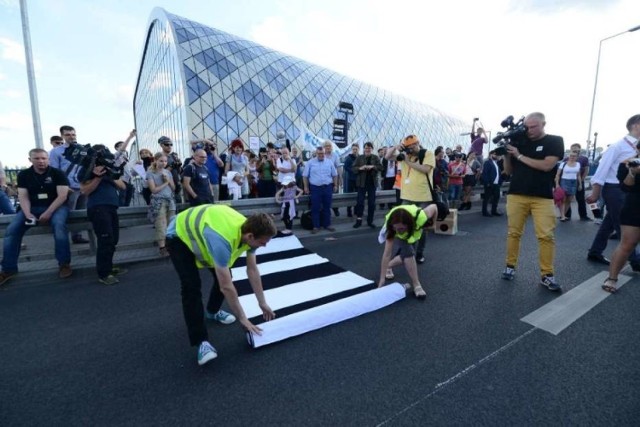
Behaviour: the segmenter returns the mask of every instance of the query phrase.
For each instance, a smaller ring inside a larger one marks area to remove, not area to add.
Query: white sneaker
[[[214,347],[207,341],[203,341],[200,346],[198,352],[198,364],[202,366],[203,365],[217,357],[217,353]]]
[[[219,310],[218,312],[213,314],[208,312],[205,313],[205,317],[210,320],[214,320],[222,324],[228,325],[233,323],[236,321],[236,317],[230,313],[223,310]]]

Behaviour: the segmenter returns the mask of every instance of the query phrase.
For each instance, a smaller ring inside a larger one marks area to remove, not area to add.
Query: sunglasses
[[[173,144],[171,143],[164,143],[161,145],[168,146],[173,146]]]

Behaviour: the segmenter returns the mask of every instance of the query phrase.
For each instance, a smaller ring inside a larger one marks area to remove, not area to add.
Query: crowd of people
[[[35,224],[52,226],[60,278],[72,276],[70,243],[87,243],[87,239],[77,232],[70,238],[66,222],[71,209],[86,209],[97,240],[96,272],[99,283],[113,286],[126,271],[112,264],[119,238],[118,207],[131,204],[136,176],[144,182],[142,194],[147,206],[160,256],[170,257],[181,281],[183,309],[191,344],[198,347],[198,362],[203,365],[218,355],[208,340],[205,318],[228,324],[238,320],[249,331],[261,333],[243,314],[229,270],[239,256],[246,251],[248,276],[266,321],[276,316],[266,302],[254,253],[278,232],[272,216],[263,213],[246,217],[218,200],[272,196],[280,206],[285,235],[291,233],[300,195],[309,194],[312,232],[333,231],[332,216],[340,213],[331,203],[335,192],[354,193],[354,205],[346,209],[348,217],[354,217],[354,228],[362,227],[366,205],[366,224],[373,229],[375,209],[388,209],[378,239],[383,246],[378,287],[395,277],[394,267],[405,266],[411,282],[404,286],[420,300],[427,296],[424,284],[420,282],[417,265],[425,263],[426,227],[436,219],[443,220],[450,208],[470,209],[473,190],[480,181],[484,190],[481,213],[486,217],[504,215],[498,209],[503,179],[510,181],[506,203],[507,227],[505,267],[501,277],[507,281],[515,279],[522,236],[527,218],[532,217],[539,248],[540,284],[552,291],[562,290],[554,271],[556,223],[571,220],[571,203],[576,200],[580,219],[589,220],[586,204],[591,204],[594,217],[604,217],[586,258],[590,261],[609,265],[609,275],[602,288],[615,293],[618,275],[627,260],[634,271],[640,271],[640,255],[636,248],[640,239],[640,114],[626,121],[627,135],[605,151],[591,180],[593,191],[585,198],[585,184],[590,162],[576,143],[565,153],[563,137],[545,133],[546,117],[537,111],[525,117],[526,142],[504,145],[483,156],[486,134],[474,119],[469,149],[437,147],[433,152],[423,148],[418,135],[407,135],[399,143],[374,151],[373,143],[354,144],[342,161],[329,140],[318,146],[307,161],[296,145],[277,146],[270,143],[253,154],[239,137],[230,142],[228,152],[220,154],[215,139],[191,140],[191,157],[182,160],[173,149],[172,139],[162,135],[158,140],[159,150],[141,148],[136,161],[130,161],[127,149],[136,135],[135,131],[114,145],[113,164],[124,165],[118,175],[106,164],[73,162],[68,153],[77,143],[75,128],[62,125],[59,136],[51,137],[51,152],[36,148],[29,151],[31,167],[20,172],[17,178],[19,209],[17,214],[5,191],[0,192],[0,208],[3,214],[15,214],[5,233],[0,286],[18,274],[18,259],[24,234]],[[210,268],[214,282],[207,307],[203,308],[198,268]],[[377,189],[395,189],[397,203],[377,206],[375,196]],[[602,254],[612,236],[621,240],[610,261]],[[8,188],[4,171],[0,166],[0,186]],[[559,188],[563,194],[555,211],[554,196]],[[185,201],[191,207],[178,214],[177,206]],[[226,298],[233,314],[220,309]],[[103,152],[107,147],[96,145],[91,148]]]

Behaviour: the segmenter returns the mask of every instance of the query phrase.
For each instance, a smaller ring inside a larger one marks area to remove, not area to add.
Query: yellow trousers
[[[539,197],[519,195],[507,195],[507,202],[508,227],[507,242],[506,264],[516,268],[520,249],[520,242],[528,216],[532,216],[536,235],[539,245],[539,267],[542,275],[553,274],[553,265],[555,254],[555,239],[554,235],[556,220],[553,200]]]

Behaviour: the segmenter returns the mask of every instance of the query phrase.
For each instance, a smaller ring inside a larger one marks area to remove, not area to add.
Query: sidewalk
[[[31,236],[27,234],[22,241],[27,247],[21,251],[19,262],[19,277],[15,280],[26,281],[39,281],[57,278],[58,266],[54,254],[53,236],[49,234]],[[159,257],[158,247],[154,243],[154,227],[150,224],[148,225],[124,228],[120,228],[120,238],[114,258],[114,264],[120,266],[144,262],[170,262],[168,258]],[[371,233],[375,237],[383,223],[383,219],[388,210],[376,210],[374,221],[377,227],[373,229],[367,226],[366,222],[358,229],[352,228],[356,218],[346,217],[346,208],[341,208],[339,217],[332,216],[332,225],[337,230],[333,232],[322,230],[315,234],[301,228],[299,220],[294,221],[294,234],[302,241],[314,241],[344,237],[350,235]],[[95,255],[91,254],[88,244],[71,244],[72,267],[74,272],[74,277],[95,277]],[[458,216],[475,215],[480,215],[480,203],[476,202],[470,211],[459,212]],[[276,224],[279,229],[283,229],[282,221],[276,218]]]

